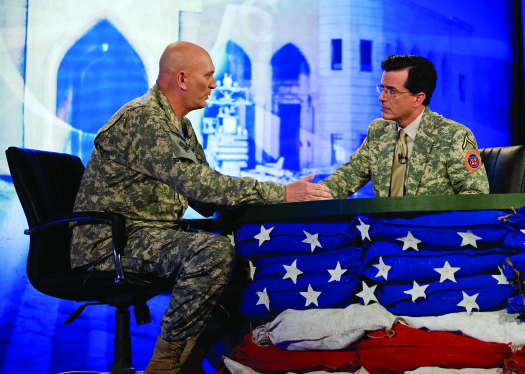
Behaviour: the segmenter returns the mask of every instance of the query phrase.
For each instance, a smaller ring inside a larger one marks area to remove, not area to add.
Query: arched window
[[[59,67],[57,79],[57,93],[56,110],[57,116],[73,126],[77,131],[72,132],[71,145],[72,153],[79,155],[85,164],[88,160],[93,146],[93,141],[96,133],[122,105],[131,100],[144,94],[148,88],[147,78],[144,66],[138,55],[121,33],[107,20],[102,20],[93,27],[71,47],[65,55]]]
[[[229,74],[234,82],[237,82],[240,87],[250,87],[251,81],[251,62],[248,56],[242,48],[237,44],[229,40],[226,46],[226,56],[220,69],[218,69],[219,77],[220,79],[225,73]]]
[[[276,52],[272,58],[271,61],[273,76],[274,81],[278,80],[282,81],[289,80],[298,80],[300,73],[309,76],[310,73],[308,63],[299,49],[292,44],[288,43]]]
[[[306,105],[307,100],[301,96],[301,93],[308,92],[308,79],[310,71],[307,61],[299,49],[295,46],[288,43],[276,52],[271,60],[272,71],[273,101],[273,107],[280,120],[279,151],[279,156],[284,158],[283,168],[290,170],[296,171],[300,170],[301,165],[300,160],[301,149],[302,145],[300,139],[302,105]]]

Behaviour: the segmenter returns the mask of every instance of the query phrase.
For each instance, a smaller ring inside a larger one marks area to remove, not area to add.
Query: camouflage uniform
[[[228,279],[234,252],[229,240],[221,236],[208,233],[187,233],[173,221],[180,220],[189,203],[198,211],[224,206],[281,203],[284,196],[284,186],[276,183],[260,182],[250,178],[236,178],[223,175],[208,167],[203,150],[188,119],[177,120],[166,97],[156,85],[143,96],[124,105],[97,134],[94,148],[86,168],[74,207],[75,211],[104,211],[120,213],[126,217],[128,240],[123,259],[123,266],[131,271],[154,273],[173,280],[175,284],[169,306],[163,318],[161,336],[166,341],[184,341],[192,338],[201,331],[211,310]],[[104,225],[78,225],[74,228],[71,246],[71,267],[86,265],[102,270],[112,270],[111,228]]]
[[[406,184],[406,196],[481,193],[487,194],[489,190],[488,179],[477,150],[476,141],[471,131],[464,126],[434,113],[426,107],[418,130],[410,160]],[[329,177],[321,183],[329,188],[333,198],[342,199],[354,193],[371,179],[376,197],[389,196],[393,158],[397,134],[396,123],[382,119],[376,119],[370,124],[366,138],[361,147],[350,157],[350,161],[339,168]]]

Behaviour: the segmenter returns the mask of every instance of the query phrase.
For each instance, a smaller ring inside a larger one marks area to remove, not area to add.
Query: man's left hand
[[[285,186],[284,202],[296,202],[314,200],[324,200],[331,199],[332,197],[329,191],[329,188],[323,185],[308,183],[313,179],[316,174],[312,174],[299,180],[291,183]]]

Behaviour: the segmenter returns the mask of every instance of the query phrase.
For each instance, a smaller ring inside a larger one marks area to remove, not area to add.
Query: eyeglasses
[[[398,91],[394,88],[389,88],[385,87],[380,84],[378,85],[376,85],[376,89],[377,93],[381,95],[384,91],[388,98],[396,97],[402,94],[407,93],[411,93],[408,91],[402,92]]]

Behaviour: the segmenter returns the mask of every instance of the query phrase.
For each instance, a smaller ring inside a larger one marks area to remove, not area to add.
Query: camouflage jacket
[[[410,160],[406,184],[406,196],[479,193],[487,194],[489,190],[488,179],[477,150],[476,141],[471,131],[464,126],[434,113],[427,107],[424,112],[416,137]],[[371,180],[376,198],[389,196],[393,156],[396,142],[397,130],[394,122],[381,119],[376,119],[370,124],[366,138],[360,148],[351,156],[349,161],[336,170],[333,174],[321,183],[329,187],[333,198],[346,198]]]
[[[74,206],[74,211],[104,211],[122,213],[127,219],[127,233],[131,235],[138,230],[149,227],[181,229],[173,221],[181,219],[188,205],[188,201],[198,203],[205,207],[223,207],[236,205],[281,203],[284,196],[284,186],[276,183],[262,182],[249,178],[237,178],[223,175],[208,167],[203,150],[196,137],[190,121],[184,117],[180,121],[174,114],[168,100],[155,84],[145,95],[126,104],[113,116],[97,134],[94,147],[86,168]],[[95,262],[108,255],[111,250],[111,228],[105,225],[78,225],[73,230],[71,249],[71,265],[75,267]]]

